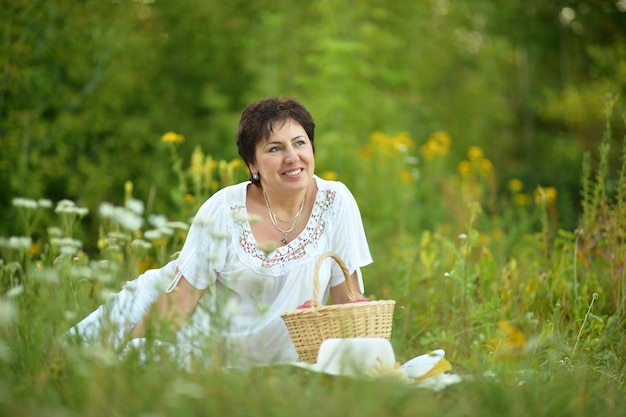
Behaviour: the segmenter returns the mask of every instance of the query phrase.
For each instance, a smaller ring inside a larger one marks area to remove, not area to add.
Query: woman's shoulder
[[[244,182],[224,187],[213,194],[202,204],[197,213],[196,218],[202,218],[213,219],[220,214],[227,214],[234,206],[245,205],[245,199],[246,189],[249,183],[248,181]]]
[[[335,180],[327,180],[317,177],[315,177],[318,187],[321,196],[327,201],[332,201],[334,205],[338,204],[342,204],[346,201],[354,201],[355,199],[351,191],[343,182]]]
[[[319,190],[323,192],[338,192],[342,194],[346,193],[352,195],[349,189],[343,182],[335,180],[327,180],[317,176],[314,176]]]

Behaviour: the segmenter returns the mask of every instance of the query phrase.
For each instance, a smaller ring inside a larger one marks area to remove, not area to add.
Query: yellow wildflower
[[[449,153],[451,141],[448,132],[440,131],[435,133],[430,136],[429,140],[431,140],[438,152],[439,156],[444,156]]]
[[[139,260],[138,267],[139,272],[142,273],[150,269],[152,269],[158,267],[157,263],[154,260],[150,255],[145,256]]]
[[[450,138],[448,133],[440,131],[430,135],[427,141],[424,145],[420,146],[419,150],[426,160],[432,160],[436,157],[441,156],[445,156],[449,153],[450,149]]]
[[[330,170],[329,170],[321,173],[321,177],[326,180],[333,181],[337,180],[338,176],[337,172]]]
[[[517,349],[525,347],[526,342],[524,334],[519,330],[514,327],[510,322],[506,321],[500,321],[498,324],[500,329],[505,337],[504,341],[506,347],[513,349]]]
[[[511,192],[516,193],[522,191],[523,187],[523,182],[520,180],[515,178],[508,181],[508,188]]]
[[[484,158],[479,160],[479,165],[480,171],[483,176],[488,177],[494,172],[494,168],[492,162],[488,159]]]
[[[457,170],[462,177],[466,177],[470,175],[473,171],[471,163],[468,161],[460,161],[457,167]]]
[[[514,197],[514,203],[517,205],[522,206],[529,205],[532,201],[530,196],[529,195],[524,193],[519,193],[521,194],[516,194]]]
[[[557,196],[557,192],[556,188],[552,187],[544,187],[538,186],[534,192],[535,202],[539,204],[543,203],[548,204],[553,204],[556,200]]]
[[[395,149],[401,152],[405,152],[414,147],[414,144],[409,135],[408,132],[401,132],[392,139]]]
[[[40,254],[41,252],[41,247],[40,245],[36,243],[32,243],[30,246],[29,250],[31,258],[32,257],[34,257]]]
[[[484,154],[482,149],[479,147],[475,146],[471,146],[468,150],[468,159],[471,161],[475,161],[484,158]]]
[[[131,197],[133,192],[134,186],[133,182],[131,181],[126,181],[124,185],[126,199],[132,198]]]
[[[165,133],[161,138],[162,143],[163,142],[170,143],[182,143],[185,139],[183,135],[173,132],[169,132]]]
[[[524,334],[507,321],[500,321],[498,324],[499,330],[501,337],[490,341],[488,346],[498,353],[505,356],[522,350],[526,345],[526,340]]]

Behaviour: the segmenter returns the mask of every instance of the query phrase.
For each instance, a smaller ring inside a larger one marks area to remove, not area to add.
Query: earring
[[[258,181],[260,177],[258,173],[254,172],[253,174],[252,172],[252,178],[254,181]]]

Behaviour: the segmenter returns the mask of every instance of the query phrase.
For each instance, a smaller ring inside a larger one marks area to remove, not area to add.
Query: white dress
[[[360,268],[372,262],[357,203],[345,185],[314,176],[318,189],[311,215],[303,232],[289,243],[266,255],[257,244],[252,233],[245,206],[248,182],[224,188],[213,195],[200,208],[190,228],[187,238],[178,258],[162,268],[148,271],[129,283],[109,301],[71,329],[68,333],[87,341],[104,341],[117,348],[162,291],[173,289],[182,275],[194,287],[206,290],[193,314],[177,333],[176,346],[185,354],[220,355],[220,362],[235,367],[291,362],[299,359],[280,315],[312,298],[315,261],[326,251],[337,253],[346,264],[350,273],[357,272],[362,293],[363,286]],[[326,259],[319,271],[320,303],[327,303],[330,288],[344,282],[344,276],[334,260]]]

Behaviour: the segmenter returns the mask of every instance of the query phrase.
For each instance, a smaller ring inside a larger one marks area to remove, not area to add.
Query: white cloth
[[[231,366],[250,366],[297,361],[297,355],[280,315],[312,298],[314,269],[315,262],[322,253],[329,251],[337,253],[346,264],[350,273],[357,271],[361,292],[363,285],[360,268],[372,262],[357,203],[345,185],[339,182],[324,180],[314,176],[318,189],[311,215],[303,232],[289,243],[266,255],[258,246],[252,234],[246,210],[246,193],[248,182],[224,188],[209,198],[198,211],[178,259],[160,269],[148,271],[127,285],[113,299],[73,328],[72,332],[88,339],[96,339],[105,327],[101,324],[104,319],[109,329],[113,326],[114,345],[135,325],[169,280],[169,289],[173,289],[182,275],[192,285],[200,289],[207,289],[192,316],[177,333],[177,344],[187,350],[206,351],[208,345],[219,345],[220,360]],[[343,272],[332,259],[327,259],[319,270],[320,289],[319,302],[327,303],[330,288],[344,282]],[[175,276],[176,266],[180,272]]]

